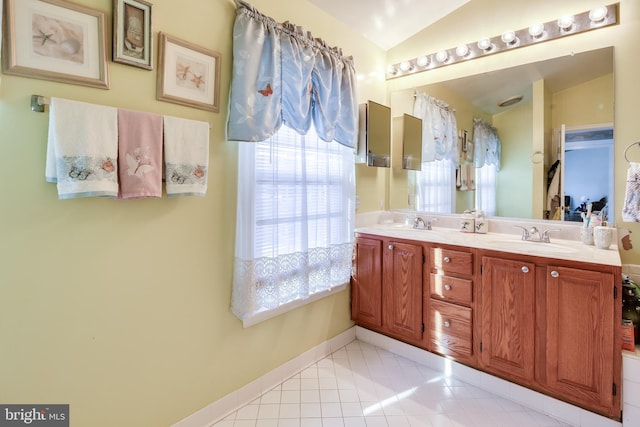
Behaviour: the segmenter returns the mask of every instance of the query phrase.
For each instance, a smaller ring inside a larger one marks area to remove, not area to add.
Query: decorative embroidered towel
[[[163,119],[161,115],[131,110],[118,109],[118,134],[119,138],[118,153],[118,165],[120,184],[119,198],[126,199],[149,197],[162,197],[162,153],[163,141],[162,137]]]
[[[117,108],[58,98],[51,98],[50,105],[48,140],[45,177],[47,181],[57,183],[59,199],[87,197],[117,197],[118,191],[117,168],[118,143],[117,124]]]
[[[168,197],[186,196],[193,195],[202,196],[206,195],[207,185],[209,150],[209,124],[205,122],[167,116],[164,116],[164,147],[166,191]]]
[[[626,185],[624,206],[622,212],[622,217],[624,222],[640,222],[640,163],[633,162],[629,162]]]

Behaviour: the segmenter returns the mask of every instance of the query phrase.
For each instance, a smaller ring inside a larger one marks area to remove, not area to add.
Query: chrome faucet
[[[546,243],[550,243],[549,233],[553,231],[560,231],[560,229],[548,229],[541,233],[540,232],[537,227],[534,226],[529,229],[520,226],[515,225],[523,230],[522,235],[522,241],[530,241]],[[538,238],[534,238],[535,235]]]
[[[415,218],[413,228],[416,229],[428,230],[432,230],[432,222],[437,220],[437,218],[433,218],[425,220],[423,218],[419,216]]]

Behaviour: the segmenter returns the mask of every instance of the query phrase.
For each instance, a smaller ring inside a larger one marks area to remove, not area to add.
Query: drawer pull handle
[[[522,272],[524,273],[528,273],[529,272],[529,268],[527,266],[523,266],[522,268]]]
[[[389,250],[393,250],[394,246],[393,248],[393,245],[389,245],[388,248]]]
[[[451,261],[449,257],[444,257],[443,260],[445,263],[449,263]]]
[[[451,285],[447,284],[444,287],[444,288],[446,291],[450,291],[452,289]]]
[[[444,321],[443,325],[448,328],[449,326],[450,328],[450,322],[448,321]]]
[[[553,270],[554,271],[551,271],[550,275],[555,278],[559,277],[559,273],[557,271]]]

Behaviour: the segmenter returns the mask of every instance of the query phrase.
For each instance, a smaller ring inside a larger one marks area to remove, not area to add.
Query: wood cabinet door
[[[423,302],[422,288],[423,266],[423,253],[422,246],[385,240],[383,251],[383,325],[389,334],[399,339],[416,343],[422,343],[423,330],[422,325],[423,314],[422,310]]]
[[[621,344],[614,341],[614,279],[612,274],[571,268],[548,266],[546,284],[546,378],[547,384],[553,391],[576,402],[612,415],[619,416],[613,404],[614,382],[612,348]]]
[[[382,325],[382,241],[368,238],[357,238],[355,248],[355,258],[352,282],[351,314],[352,320],[359,324],[371,326],[380,328]]]
[[[534,337],[535,267],[533,263],[490,257],[484,257],[482,262],[481,343],[480,362],[488,372],[494,372],[506,378],[522,383],[529,383],[533,381],[534,373]]]

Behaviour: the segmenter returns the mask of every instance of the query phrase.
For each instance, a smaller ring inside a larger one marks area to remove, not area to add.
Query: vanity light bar
[[[386,79],[388,80],[437,68],[522,47],[581,33],[618,24],[619,2],[606,6],[602,6],[574,15],[564,15],[554,21],[534,23],[530,27],[514,31],[506,31],[498,36],[480,38],[477,42],[465,44],[456,47],[393,64],[388,66],[386,72]]]

